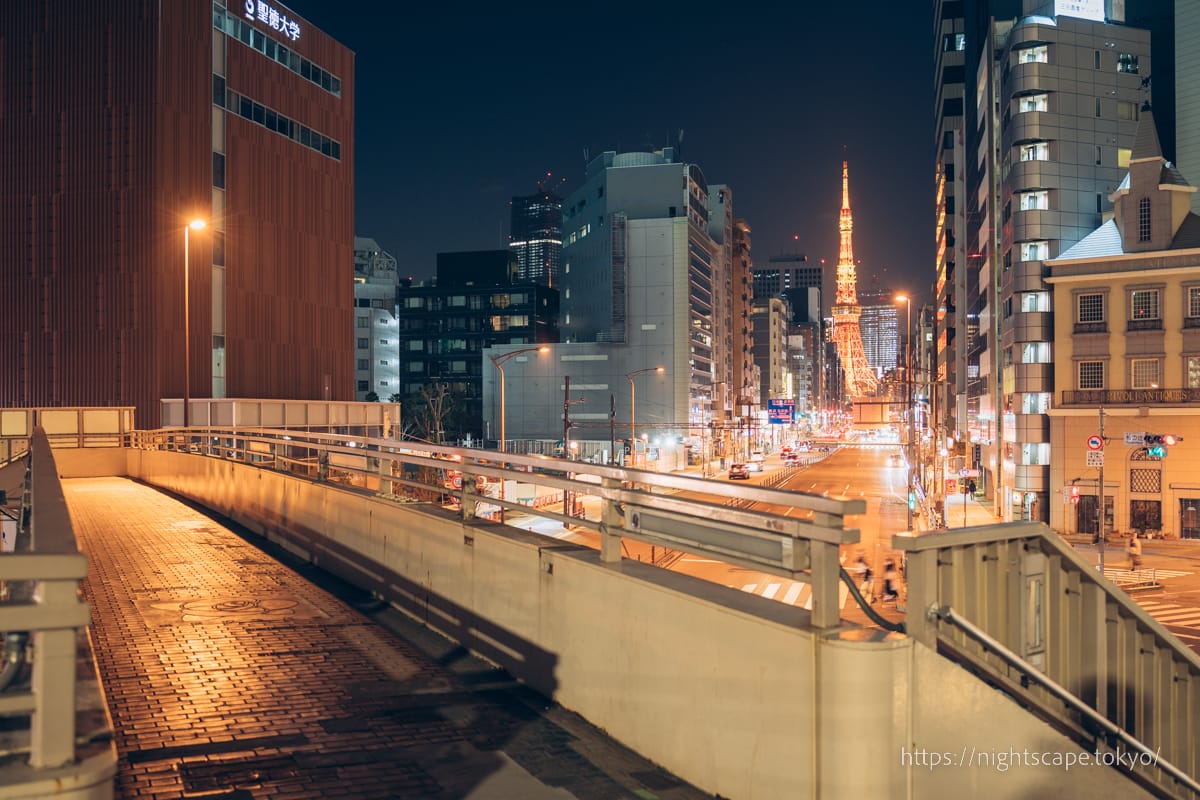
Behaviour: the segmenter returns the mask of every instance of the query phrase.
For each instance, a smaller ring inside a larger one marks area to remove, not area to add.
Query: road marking
[[[796,600],[799,596],[804,585],[798,582],[793,582],[793,584],[784,595],[782,602],[789,604],[794,604]]]
[[[773,599],[781,586],[779,583],[771,583],[763,593],[762,596],[768,599]]]
[[[1200,627],[1200,607],[1186,606],[1175,603],[1157,601],[1139,602],[1143,609],[1162,625],[1169,626],[1182,627],[1193,629]]]

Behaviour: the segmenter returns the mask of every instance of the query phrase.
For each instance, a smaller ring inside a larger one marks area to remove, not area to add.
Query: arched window
[[[1139,202],[1139,241],[1150,241],[1151,237],[1151,203],[1149,197],[1142,197]]]

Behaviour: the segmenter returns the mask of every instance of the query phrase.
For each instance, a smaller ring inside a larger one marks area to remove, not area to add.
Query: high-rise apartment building
[[[226,5],[200,0],[147,4],[133,0],[101,0],[71,5],[35,0],[0,4],[0,264],[0,290],[8,310],[0,316],[0,405],[133,405],[139,427],[157,427],[162,397],[241,397],[350,400],[354,391],[353,222],[354,56],[349,50],[278,2]]]
[[[558,284],[562,253],[562,199],[552,191],[547,190],[530,195],[513,197],[511,201],[510,249],[517,257],[518,270],[517,274],[518,280],[535,282],[553,286]]]
[[[1052,400],[1055,360],[1051,295],[1044,281],[1046,263],[1094,230],[1112,209],[1108,198],[1125,174],[1141,107],[1149,100],[1150,32],[1082,10],[1080,4],[1027,2],[1019,18],[1008,20],[968,16],[968,31],[980,31],[981,40],[967,51],[978,60],[969,66],[966,152],[980,155],[969,162],[964,213],[960,215],[971,279],[959,328],[976,326],[965,373],[956,382],[955,448],[947,468],[976,467],[982,471],[977,485],[991,496],[1002,518],[1048,520],[1051,450],[1047,410]]]
[[[859,293],[861,312],[859,323],[864,350],[869,364],[880,375],[886,371],[890,371],[901,365],[898,359],[901,353],[899,327],[900,321],[898,308],[892,300],[892,292],[864,291]]]

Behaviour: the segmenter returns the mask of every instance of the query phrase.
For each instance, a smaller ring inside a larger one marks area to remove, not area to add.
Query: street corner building
[[[14,0],[0,4],[0,264],[0,406],[134,406],[139,428],[160,424],[160,399],[189,396],[351,400],[353,396],[353,53],[279,3],[176,0],[171,2]]]

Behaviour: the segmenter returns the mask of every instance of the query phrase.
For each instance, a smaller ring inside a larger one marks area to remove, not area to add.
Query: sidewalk
[[[991,501],[985,498],[982,502],[975,496],[957,493],[945,497],[944,514],[945,528],[942,530],[998,524],[1004,521],[993,513]],[[919,526],[922,532],[931,530],[927,515],[921,515]]]

